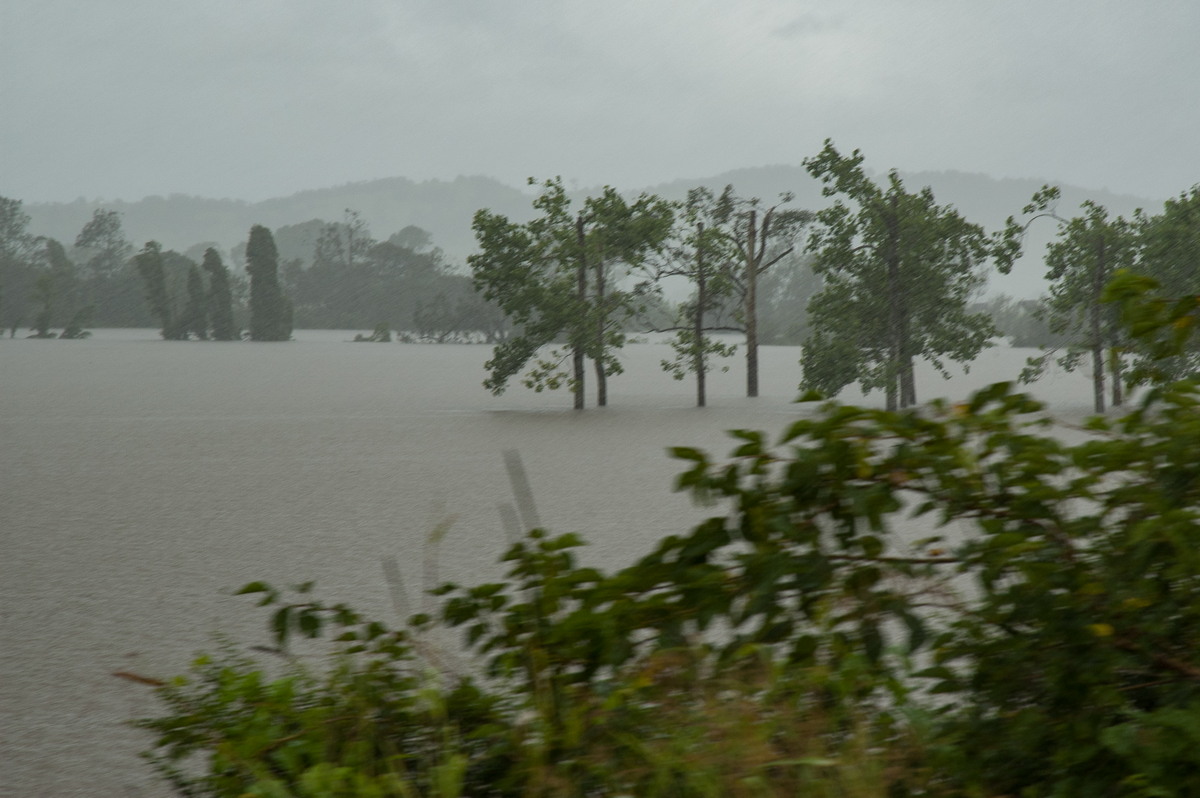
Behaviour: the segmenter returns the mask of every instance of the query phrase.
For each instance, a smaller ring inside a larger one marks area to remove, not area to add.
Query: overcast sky
[[[6,0],[0,0],[0,195],[27,200],[128,199],[175,193],[254,200],[354,181],[396,176],[423,179],[481,174],[520,186],[526,177],[560,175],[583,186],[639,187],[676,178],[705,177],[736,167],[800,163],[830,137],[844,151],[861,148],[871,168],[977,171],[999,177],[1034,177],[1164,200],[1200,181],[1200,4],[1194,0],[810,0]]]

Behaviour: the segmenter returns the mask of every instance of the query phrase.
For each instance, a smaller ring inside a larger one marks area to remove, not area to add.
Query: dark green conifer
[[[235,326],[232,309],[232,291],[230,285],[228,269],[223,264],[219,254],[215,249],[210,247],[204,253],[202,267],[209,275],[207,314],[211,327],[212,339],[219,341],[239,340],[241,331]]]
[[[188,267],[187,282],[187,299],[180,325],[184,335],[194,335],[201,340],[206,340],[208,325],[204,280],[199,267],[193,264]]]
[[[292,329],[292,311],[290,303],[283,294],[278,279],[278,253],[271,231],[264,226],[256,225],[251,229],[246,251],[247,271],[250,276],[250,339],[257,341],[290,341]]]
[[[143,281],[146,298],[151,310],[161,323],[161,334],[164,339],[172,340],[186,337],[186,331],[182,329],[175,318],[167,287],[161,245],[155,241],[151,241],[132,259]]]

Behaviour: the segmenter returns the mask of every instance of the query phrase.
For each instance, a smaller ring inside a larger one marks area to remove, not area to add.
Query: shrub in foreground
[[[506,581],[470,587],[443,585],[438,617],[415,616],[397,631],[301,593],[287,600],[263,582],[242,589],[273,609],[271,625],[277,646],[299,637],[334,639],[331,661],[267,676],[268,664],[236,656],[199,660],[193,676],[160,689],[170,714],[139,722],[158,736],[150,760],[186,795],[337,796],[916,796],[1200,796],[1200,386],[1187,381],[1152,389],[1138,409],[1119,419],[1093,418],[1080,443],[1068,443],[1038,403],[998,383],[960,404],[935,403],[922,411],[889,412],[832,404],[791,424],[774,445],[759,431],[733,431],[740,444],[724,464],[688,447],[671,451],[688,465],[677,486],[722,509],[686,535],[669,537],[629,568],[608,575],[575,563],[576,536],[550,537],[537,530],[509,552]],[[473,668],[455,673],[427,650],[425,633],[438,626],[461,628]],[[1200,304],[1143,304],[1142,326],[1175,334]]]

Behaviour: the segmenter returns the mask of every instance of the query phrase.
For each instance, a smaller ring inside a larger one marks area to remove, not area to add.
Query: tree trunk
[[[574,408],[578,410],[585,409],[585,375],[584,348],[581,340],[572,341],[572,351],[574,382],[573,390],[574,396]],[[578,215],[576,222],[577,241],[579,248],[577,270],[577,298],[581,313],[586,303],[587,279],[586,262],[583,249],[584,239],[584,222],[583,215]]]
[[[597,406],[602,407],[606,406],[607,400],[607,383],[605,365],[603,356],[605,349],[604,339],[606,323],[606,315],[604,307],[605,289],[605,283],[603,271],[603,260],[598,258],[595,270],[596,294],[595,298],[596,308],[596,348],[594,356],[594,364],[597,380]]]
[[[1120,352],[1118,346],[1112,346],[1109,351],[1110,355],[1110,372],[1112,380],[1112,407],[1118,407],[1122,406],[1124,402],[1122,376],[1122,368]]]
[[[697,261],[696,265],[697,283],[697,289],[696,308],[694,316],[694,367],[696,375],[697,397],[697,407],[706,407],[706,372],[705,351],[703,333],[703,318],[707,300],[706,293],[706,274],[704,270],[702,242],[703,242],[704,223],[697,223]]]
[[[747,380],[747,397],[758,397],[758,346],[757,342],[756,289],[758,265],[755,255],[758,235],[756,210],[749,210],[746,249],[745,253],[746,267],[745,276],[746,286],[745,309]]]
[[[1105,249],[1102,235],[1097,242],[1097,262],[1093,271],[1092,294],[1089,312],[1092,349],[1094,406],[1096,413],[1105,413],[1105,380],[1104,343],[1102,337],[1102,312],[1100,303],[1105,281]]]
[[[888,329],[889,347],[887,409],[893,411],[905,406],[908,393],[905,389],[906,377],[912,378],[905,372],[904,317],[900,287],[899,235],[896,206],[896,197],[892,196],[887,219],[888,238],[886,254],[888,304],[889,310]]]
[[[901,376],[901,392],[900,403],[902,408],[916,405],[917,401],[915,386],[915,378],[914,363],[912,355],[906,352],[903,357]]]

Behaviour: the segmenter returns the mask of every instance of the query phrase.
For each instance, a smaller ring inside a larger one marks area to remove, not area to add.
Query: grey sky
[[[736,167],[799,162],[830,136],[843,151],[861,148],[874,169],[974,171],[1001,177],[1036,177],[1164,200],[1200,181],[1200,3],[1190,0],[1133,3],[1098,0],[725,0],[0,0],[0,194],[31,202],[77,198],[133,199],[167,193],[257,199],[353,181],[395,176],[423,179],[482,173],[519,186],[526,176],[560,175],[584,185],[642,186],[670,179],[707,176]]]

